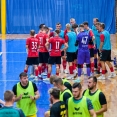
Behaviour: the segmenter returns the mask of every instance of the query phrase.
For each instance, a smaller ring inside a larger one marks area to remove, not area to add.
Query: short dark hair
[[[84,28],[84,24],[81,24],[78,26]]]
[[[73,84],[72,87],[73,89],[76,88],[82,89],[82,85],[79,83],[77,82]]]
[[[59,99],[60,94],[60,90],[58,88],[54,87],[49,90],[49,94],[53,96],[55,99]]]
[[[57,84],[63,85],[63,82],[61,78],[57,78],[57,77],[52,81],[55,82]]]
[[[74,29],[78,27],[78,25],[76,23],[72,25],[73,30]]]
[[[59,32],[61,31],[56,29],[55,31],[57,34],[61,33]]]
[[[12,91],[8,90],[6,92],[5,90],[4,96],[4,100],[7,102],[13,101],[12,100],[14,96],[14,93]]]
[[[56,75],[52,75],[51,77],[50,75],[50,83],[53,84],[54,79],[58,77]]]
[[[57,23],[55,24],[57,25],[61,25],[61,23],[59,22]]]
[[[46,26],[44,26],[43,28],[44,30],[48,30],[50,29]]]
[[[96,22],[99,22],[99,19],[97,18],[95,18]]]
[[[83,24],[88,26],[89,25],[87,21],[83,22]]]
[[[100,25],[100,22],[96,22],[96,25]]]
[[[30,35],[33,36],[35,35],[35,30],[30,30]]]
[[[22,73],[21,72],[19,76],[21,80],[21,77],[26,77],[27,75],[27,73],[23,72]]]
[[[96,76],[92,76],[92,77],[87,78],[90,79],[92,78],[94,83],[95,81],[97,84],[97,77]]]
[[[100,28],[101,26],[104,30],[105,28],[105,24],[104,23],[100,23]]]
[[[42,29],[43,28],[45,24],[44,23],[39,25],[39,29]]]

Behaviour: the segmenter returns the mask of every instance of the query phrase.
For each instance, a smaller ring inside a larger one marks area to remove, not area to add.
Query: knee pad
[[[86,67],[89,68],[90,68],[90,64],[86,64]]]

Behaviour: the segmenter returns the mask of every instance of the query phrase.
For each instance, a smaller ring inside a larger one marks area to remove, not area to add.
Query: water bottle
[[[114,57],[114,61],[112,62],[114,62],[114,66],[116,66],[116,57]]]

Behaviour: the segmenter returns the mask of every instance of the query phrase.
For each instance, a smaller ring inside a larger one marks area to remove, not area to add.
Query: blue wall
[[[70,18],[75,18],[78,24],[82,23],[84,21],[88,21],[91,27],[92,25],[92,19],[95,17],[99,18],[102,23],[103,21],[106,25],[106,29],[111,33],[115,33],[115,0],[7,0],[7,33],[29,33],[30,29],[35,29],[37,33],[38,29],[38,26],[40,23],[44,23],[48,26],[55,28],[55,24],[58,22],[61,22],[63,29],[65,28],[65,24],[68,23]]]

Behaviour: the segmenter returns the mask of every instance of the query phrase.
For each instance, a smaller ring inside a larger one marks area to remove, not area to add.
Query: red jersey
[[[39,52],[48,52],[48,51],[45,46],[46,42],[46,40],[48,37],[48,35],[44,33],[41,32],[36,35],[37,40],[38,38],[40,43],[39,44]]]
[[[33,37],[29,37],[28,39],[27,37],[26,44],[27,46],[28,44],[28,57],[38,57],[38,52],[39,40],[37,38]]]
[[[61,50],[60,50],[63,43],[64,45],[65,41],[61,38],[57,36],[54,37],[49,39],[49,44],[50,42],[51,46],[50,56],[61,56]]]
[[[92,40],[89,42],[88,48],[90,49],[94,48],[94,44]],[[94,36],[94,35],[91,29],[89,29],[89,34],[91,38]]]

